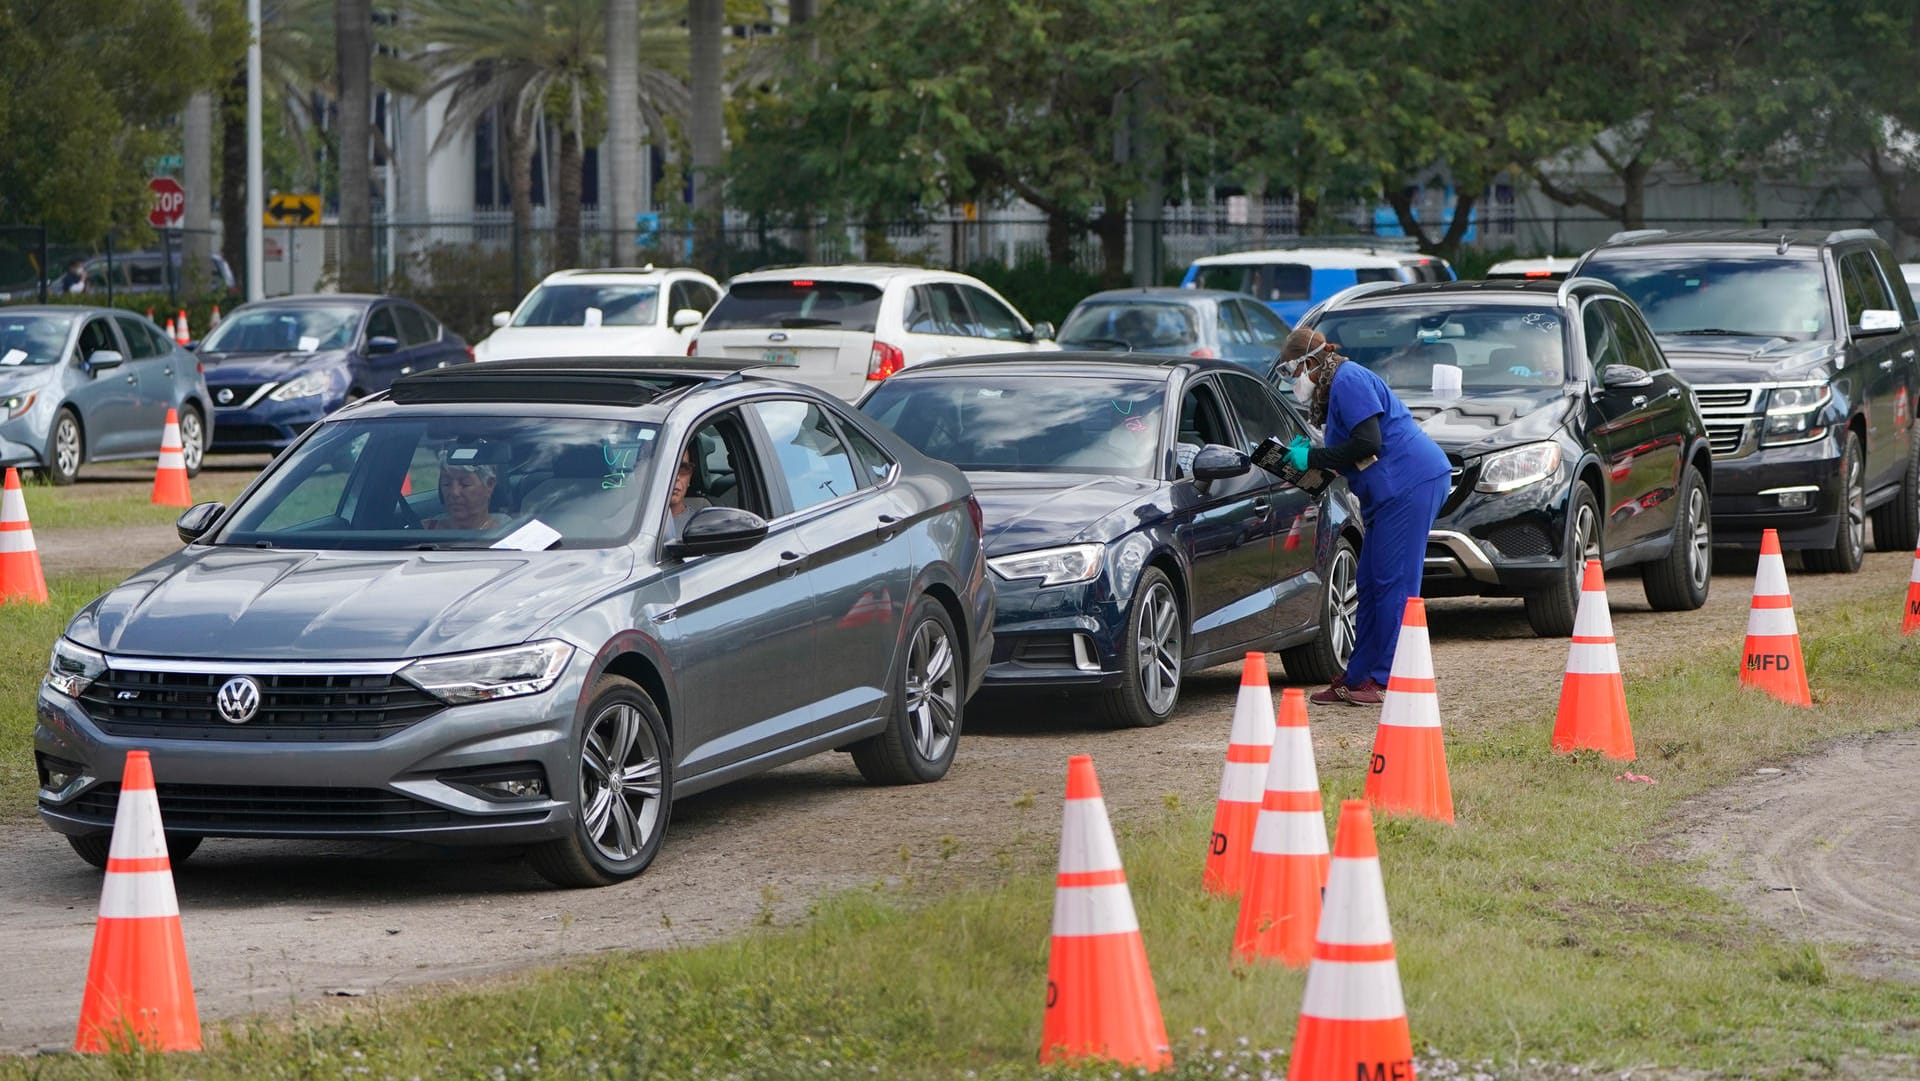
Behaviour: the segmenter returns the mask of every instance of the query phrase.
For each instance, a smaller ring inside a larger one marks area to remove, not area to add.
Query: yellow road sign
[[[275,194],[267,201],[263,215],[264,224],[271,226],[318,226],[321,222],[321,197],[314,193],[298,193],[294,194]]]

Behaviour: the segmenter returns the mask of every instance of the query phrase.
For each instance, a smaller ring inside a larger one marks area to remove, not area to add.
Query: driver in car
[[[491,515],[489,506],[497,481],[497,470],[494,465],[477,461],[478,451],[472,447],[456,447],[440,454],[439,491],[445,514],[421,522],[425,529],[485,530],[501,524]]]

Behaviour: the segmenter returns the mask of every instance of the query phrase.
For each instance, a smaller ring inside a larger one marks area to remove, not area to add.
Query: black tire
[[[58,486],[72,485],[76,480],[79,470],[85,459],[85,443],[84,430],[76,413],[69,407],[62,407],[57,414],[51,428],[42,472],[51,484]]]
[[[1811,572],[1853,574],[1860,570],[1864,559],[1865,505],[1864,453],[1858,434],[1849,429],[1846,436],[1841,463],[1842,500],[1840,521],[1834,546],[1824,550],[1805,550],[1802,554],[1805,567]]]
[[[849,747],[855,764],[867,782],[881,786],[935,782],[946,775],[954,758],[962,727],[965,704],[965,673],[958,638],[948,613],[938,601],[923,595],[910,612],[905,648],[894,684],[887,726],[881,733]]]
[[[1894,498],[1871,512],[1875,549],[1884,552],[1905,552],[1920,547],[1920,429],[1910,433],[1910,447],[1900,488]]]
[[[1573,486],[1567,513],[1567,531],[1562,550],[1564,565],[1559,579],[1553,586],[1527,593],[1524,598],[1527,619],[1536,635],[1542,637],[1567,637],[1573,631],[1586,560],[1600,557],[1602,529],[1596,496],[1586,484],[1577,482]]]
[[[73,850],[80,858],[93,867],[104,870],[108,863],[111,841],[111,832],[103,832],[81,835],[67,835],[67,840]],[[168,832],[166,838],[170,866],[187,861],[200,846],[204,838],[199,835],[177,834]]]
[[[530,848],[526,856],[535,870],[553,884],[567,888],[598,887],[615,884],[639,875],[655,857],[666,834],[672,803],[672,759],[667,730],[658,709],[643,689],[623,677],[606,675],[595,684],[575,736],[577,772],[570,785],[575,818],[566,837]]]
[[[1641,567],[1644,591],[1649,604],[1655,611],[1689,611],[1699,609],[1708,598],[1712,569],[1711,509],[1707,491],[1696,468],[1690,464],[1684,469],[1676,499],[1677,510],[1670,551],[1664,558]]]
[[[207,446],[207,437],[204,417],[196,406],[186,403],[177,413],[182,449],[182,455],[187,475],[191,478],[199,475],[202,467]]]
[[[1357,632],[1358,581],[1357,570],[1358,556],[1351,542],[1343,536],[1338,538],[1328,565],[1328,574],[1320,604],[1320,633],[1312,641],[1282,650],[1281,657],[1291,683],[1328,684],[1344,673],[1352,654]]]
[[[1138,581],[1128,610],[1120,660],[1121,685],[1101,696],[1100,709],[1110,723],[1123,727],[1148,727],[1160,725],[1170,718],[1178,702],[1184,664],[1185,618],[1167,575],[1156,567],[1146,567]]]

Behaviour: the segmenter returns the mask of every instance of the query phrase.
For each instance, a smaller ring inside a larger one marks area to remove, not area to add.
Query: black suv
[[[1346,356],[1384,378],[1453,463],[1453,486],[1429,536],[1422,593],[1428,596],[1520,596],[1536,634],[1558,637],[1572,632],[1585,560],[1598,557],[1607,568],[1640,564],[1648,602],[1658,610],[1689,610],[1704,604],[1710,583],[1712,534],[1708,502],[1713,470],[1705,425],[1683,382],[1668,366],[1652,334],[1626,297],[1603,281],[1571,279],[1564,282],[1481,281],[1399,286],[1377,283],[1352,287],[1304,316],[1301,325],[1320,329]]]
[[[1715,463],[1713,516],[1717,541],[1753,546],[1765,528],[1777,528],[1783,547],[1801,550],[1809,570],[1851,572],[1861,567],[1867,517],[1872,517],[1876,547],[1886,552],[1911,550],[1920,536],[1920,440],[1914,437],[1913,415],[1920,384],[1920,319],[1888,245],[1870,229],[1831,232],[1732,231],[1681,233],[1647,230],[1622,233],[1585,255],[1573,273],[1611,281],[1637,303],[1676,369],[1687,379],[1709,427]]]

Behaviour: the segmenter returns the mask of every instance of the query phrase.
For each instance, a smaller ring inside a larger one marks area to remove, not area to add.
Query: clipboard
[[[1314,495],[1320,494],[1332,483],[1334,476],[1327,471],[1317,469],[1299,470],[1294,468],[1288,460],[1288,445],[1271,436],[1261,442],[1250,456],[1254,464],[1274,475],[1278,476],[1302,490]]]

